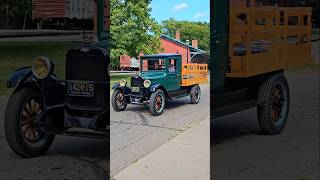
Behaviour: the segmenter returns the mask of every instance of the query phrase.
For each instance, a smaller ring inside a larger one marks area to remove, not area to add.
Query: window
[[[176,67],[177,69],[176,64],[176,60],[175,59],[171,59],[170,61],[169,59],[169,72],[172,72],[170,73],[175,72],[176,72]]]
[[[161,59],[154,59],[150,60],[144,59],[142,61],[142,71],[164,71],[165,69],[165,60]]]

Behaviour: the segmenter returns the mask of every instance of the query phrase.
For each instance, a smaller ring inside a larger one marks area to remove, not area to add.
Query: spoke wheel
[[[24,106],[21,114],[21,118],[20,123],[21,131],[24,137],[28,142],[32,144],[36,143],[40,141],[44,138],[44,133],[37,128],[36,122],[36,118],[43,110],[42,106],[39,101],[38,99],[32,98],[26,102]]]
[[[113,109],[118,112],[120,111],[124,111],[126,109],[127,105],[126,99],[123,92],[121,91],[123,90],[117,89],[113,92],[112,96],[111,101]]]
[[[163,107],[164,103],[164,99],[162,94],[158,94],[156,97],[155,104],[154,103],[155,109],[155,110],[159,112]]]
[[[40,118],[40,114],[43,110],[43,101],[41,93],[29,88],[24,88],[15,92],[11,95],[9,100],[7,106],[5,114],[5,132],[8,143],[12,150],[17,154],[23,157],[27,157],[27,158],[40,156],[46,153],[53,141],[55,136],[54,134],[50,134],[41,130],[37,125],[36,120]]]
[[[281,133],[286,124],[289,112],[290,96],[289,88],[288,83],[286,79],[283,74],[279,73],[272,76],[263,82],[260,88],[258,95],[258,100],[257,113],[260,126],[263,133],[272,135]]]
[[[150,111],[153,116],[157,116],[161,115],[164,111],[164,109],[166,101],[166,97],[163,91],[164,90],[158,89],[158,90],[151,94],[150,99],[149,107]]]
[[[199,85],[196,85],[192,87],[190,93],[191,103],[194,104],[198,104],[200,100],[201,96],[201,90]]]
[[[284,110],[284,106],[286,99],[286,95],[284,94],[283,87],[279,84],[278,84],[272,89],[270,101],[271,109],[271,119],[273,123],[277,123],[279,120],[280,122],[283,117],[283,115],[285,108]]]

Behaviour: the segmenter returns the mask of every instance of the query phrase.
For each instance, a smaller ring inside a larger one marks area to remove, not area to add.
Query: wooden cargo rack
[[[311,51],[311,35],[312,31],[311,20],[311,8],[305,7],[259,7],[237,8],[233,7],[230,11],[229,34],[229,57],[227,77],[249,77],[279,70],[292,66],[301,65],[312,62]]]
[[[196,84],[207,83],[208,81],[208,65],[206,64],[196,64],[192,63],[190,64],[186,64],[182,66],[182,79],[181,86],[191,86]]]

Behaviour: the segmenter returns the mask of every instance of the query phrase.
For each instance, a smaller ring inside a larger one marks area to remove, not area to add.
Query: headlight
[[[48,77],[53,71],[53,64],[47,57],[43,57],[41,56],[36,58],[34,63],[32,67],[32,71],[34,75],[37,79],[44,79]]]
[[[151,81],[149,80],[145,80],[143,84],[145,88],[149,88],[151,85]]]
[[[121,87],[125,87],[127,85],[127,81],[123,79],[119,81],[119,83]]]

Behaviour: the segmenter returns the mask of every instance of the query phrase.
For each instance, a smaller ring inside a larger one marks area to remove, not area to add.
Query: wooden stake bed
[[[232,8],[230,11],[230,21],[229,54],[228,71],[225,77],[250,77],[283,69],[292,66],[296,66],[306,64],[312,62],[311,51],[311,35],[312,31],[311,20],[311,8],[305,7],[292,7],[288,8],[276,7],[255,7],[251,8]]]
[[[206,64],[187,64],[182,66],[182,76],[181,86],[190,86],[203,83],[207,83],[208,81],[208,65]]]

